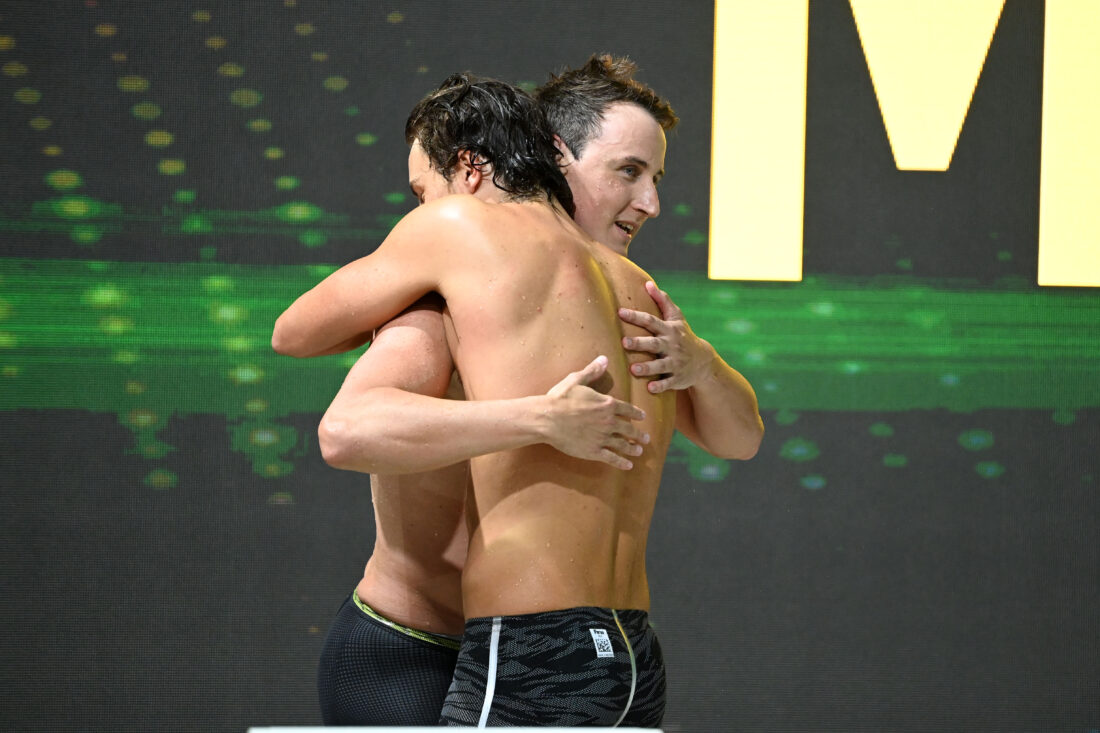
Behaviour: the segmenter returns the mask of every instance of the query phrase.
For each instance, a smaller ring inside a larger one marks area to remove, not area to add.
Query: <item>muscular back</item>
[[[646,380],[629,375],[629,361],[647,358],[639,353],[627,354],[621,344],[622,335],[643,336],[642,329],[621,322],[616,309],[626,307],[660,315],[644,287],[647,276],[637,267],[587,238],[571,219],[545,201],[503,202],[495,188],[486,201],[474,195],[443,196],[417,208],[400,221],[375,252],[338,270],[300,298],[277,322],[273,340],[280,352],[301,355],[328,353],[364,341],[364,335],[388,322],[427,293],[437,292],[447,300],[450,349],[470,400],[491,400],[544,394],[567,374],[582,369],[600,354],[608,357],[605,391],[646,411],[640,426],[651,438],[629,472],[602,463],[572,458],[544,444],[486,455],[471,461],[472,491],[466,497],[471,542],[462,581],[465,617],[527,613],[580,606],[647,609],[649,600],[644,561],[648,529],[664,460],[676,417],[674,393],[649,394]]]
[[[652,438],[630,472],[569,457],[544,444],[480,457],[470,462],[474,488],[467,510],[472,530],[463,584],[466,617],[526,613],[580,606],[648,609],[649,600],[644,561],[648,529],[675,416],[673,393],[650,395],[646,380],[630,376],[629,363],[645,357],[622,350],[623,329],[636,329],[617,318],[619,306],[657,312],[644,287],[647,275],[629,261],[595,245],[565,216],[544,203],[484,203],[462,197],[457,205],[467,227],[463,252],[468,266],[453,266],[439,284],[449,308],[451,350],[470,399],[498,399],[544,393],[567,373],[582,368],[600,353],[609,357],[606,391],[641,408],[647,414],[642,426]]]

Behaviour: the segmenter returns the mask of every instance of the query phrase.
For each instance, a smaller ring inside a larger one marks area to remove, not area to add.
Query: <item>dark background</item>
[[[1100,729],[1100,518],[1097,404],[1053,405],[1048,409],[804,411],[761,395],[768,434],[758,457],[708,473],[681,459],[667,467],[650,540],[652,611],[670,669],[667,731],[999,731],[1084,733]],[[19,61],[29,73],[0,75],[0,255],[19,258],[245,265],[340,264],[367,252],[408,207],[402,124],[411,104],[449,73],[462,68],[529,85],[602,49],[634,58],[644,80],[671,100],[683,122],[671,136],[660,216],[632,248],[632,257],[652,272],[705,272],[707,230],[713,6],[708,2],[324,2],[7,2],[0,6],[0,36],[15,39],[0,62]],[[3,676],[0,727],[29,730],[242,730],[249,726],[318,724],[313,675],[325,628],[360,574],[374,537],[367,478],[325,467],[312,435],[324,405],[280,419],[295,441],[289,472],[265,477],[234,444],[229,413],[177,410],[155,433],[171,450],[151,457],[133,449],[135,432],[113,411],[42,409],[10,379],[1,411]],[[842,0],[811,1],[804,268],[808,276],[859,278],[903,274],[936,286],[963,279],[976,295],[1001,285],[1040,290],[1035,286],[1043,3],[1008,0],[949,172],[901,173],[894,168],[849,7]],[[121,207],[91,244],[43,224],[34,206],[54,196],[43,177],[59,167],[81,173],[83,195]],[[294,227],[258,214],[290,201],[308,201],[335,217],[321,222],[325,243],[308,246]],[[176,224],[190,212],[215,223],[213,232],[183,233]],[[131,73],[150,81],[147,93],[120,92],[116,79]],[[262,104],[242,109],[228,95],[241,87],[262,92]],[[143,143],[149,128],[173,131],[169,153]],[[131,106],[147,99],[163,108],[155,123],[134,117]],[[183,176],[160,175],[158,159],[186,159]],[[33,111],[12,96],[28,86],[43,93]],[[153,467],[177,478],[168,487],[149,481]],[[46,137],[65,151],[55,160],[40,153]],[[45,135],[27,123],[37,114],[53,120]],[[291,192],[271,184],[284,174],[301,180]],[[228,61],[244,67],[240,78],[217,72]],[[257,117],[273,122],[262,135],[246,125]],[[334,75],[347,80],[342,92],[323,86]],[[977,430],[990,437],[976,445],[961,439]]]

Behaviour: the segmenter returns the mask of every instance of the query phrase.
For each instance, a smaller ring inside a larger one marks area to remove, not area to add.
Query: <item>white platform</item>
[[[427,727],[393,727],[389,726],[375,727],[346,727],[332,728],[315,726],[305,727],[255,727],[249,728],[247,733],[333,733],[337,730],[341,733],[427,733],[441,729],[437,726]],[[508,731],[518,733],[551,733],[567,731],[597,731],[627,733],[661,733],[660,729],[589,727],[510,727]]]

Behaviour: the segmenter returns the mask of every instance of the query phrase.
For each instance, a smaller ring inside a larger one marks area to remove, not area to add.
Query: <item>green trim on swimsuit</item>
[[[436,634],[407,627],[396,623],[380,615],[358,597],[357,591],[353,591],[353,601],[367,615],[381,623],[401,633],[416,639],[458,651],[461,646],[461,638],[448,635]]]

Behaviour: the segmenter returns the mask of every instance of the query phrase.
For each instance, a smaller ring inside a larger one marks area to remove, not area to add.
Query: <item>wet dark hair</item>
[[[490,166],[493,184],[518,200],[529,200],[544,195],[549,199],[554,196],[571,217],[575,210],[572,194],[559,167],[561,153],[554,144],[550,128],[536,101],[520,89],[500,81],[459,73],[448,77],[439,88],[422,99],[413,109],[406,122],[405,135],[408,144],[418,141],[435,169],[450,182],[461,152],[469,151],[475,167]]]
[[[618,103],[632,103],[646,109],[665,132],[673,129],[679,120],[669,103],[660,97],[649,87],[633,79],[637,66],[627,58],[603,54],[591,56],[582,67],[562,71],[536,90],[535,95],[552,129],[562,140],[576,158],[581,156],[588,142],[600,134],[604,114],[611,105]]]

